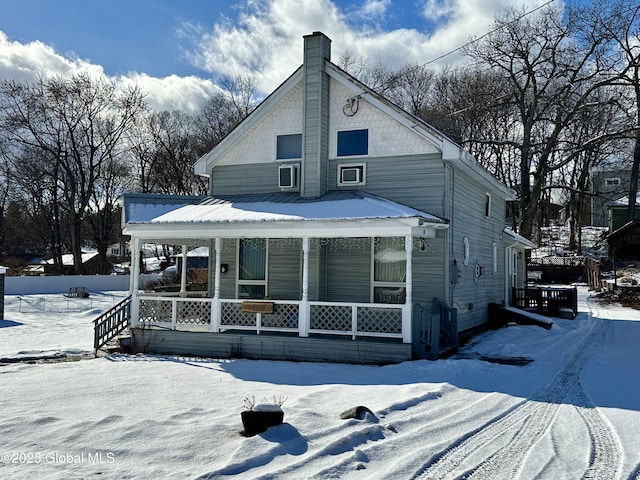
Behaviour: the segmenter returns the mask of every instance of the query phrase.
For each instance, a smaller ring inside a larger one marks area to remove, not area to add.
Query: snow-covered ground
[[[123,355],[54,363],[12,363],[0,367],[0,479],[161,479],[253,478],[271,479],[334,478],[363,479],[473,478],[494,479],[640,479],[640,312],[616,306],[603,306],[587,300],[585,287],[580,287],[580,314],[573,320],[556,319],[550,331],[534,326],[511,326],[479,335],[454,358],[432,362],[416,361],[381,367],[331,364]],[[92,346],[91,320],[116,300],[108,295],[92,295],[94,302],[82,311],[26,311],[25,298],[7,297],[5,319],[0,325],[0,357],[14,357],[21,352],[87,352]],[[253,437],[243,437],[240,416],[246,397],[284,398],[285,423]],[[359,404],[373,411],[362,419],[340,419],[340,413]],[[505,365],[486,360],[525,357],[534,361],[524,366]]]

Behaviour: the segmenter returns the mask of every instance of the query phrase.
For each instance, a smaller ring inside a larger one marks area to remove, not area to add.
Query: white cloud
[[[175,75],[162,78],[152,77],[145,74],[133,73],[126,76],[121,76],[117,80],[124,84],[137,84],[146,95],[146,99],[151,109],[156,111],[169,110],[195,111],[208,99],[222,90],[210,80],[198,78],[194,76],[182,77]]]
[[[64,57],[56,53],[53,48],[38,41],[25,44],[15,41],[10,41],[4,32],[0,31],[0,79],[14,79],[20,81],[32,80],[38,76],[52,76],[56,75],[67,76],[82,72],[86,72],[98,76],[104,75],[102,67],[90,63],[82,59]]]
[[[170,110],[177,109],[194,111],[209,97],[221,91],[212,81],[191,76],[181,77],[174,75],[162,78],[151,77],[145,74],[134,73],[124,76],[109,78],[105,75],[102,67],[91,63],[87,60],[62,56],[49,46],[37,41],[25,44],[15,41],[10,41],[4,32],[0,31],[0,79],[10,79],[20,81],[32,81],[39,77],[59,76],[68,78],[75,74],[86,73],[97,78],[104,78],[124,84],[137,84],[146,95],[147,102],[153,110]]]
[[[315,31],[322,31],[332,39],[332,58],[336,61],[345,50],[396,69],[408,63],[427,63],[463,45],[474,35],[481,35],[490,30],[495,14],[515,5],[512,0],[425,0],[420,10],[425,18],[436,24],[432,30],[400,29],[385,31],[378,27],[378,18],[394,8],[392,0],[366,0],[358,10],[342,11],[331,0],[245,0],[243,11],[234,22],[228,18],[203,32],[201,25],[192,27],[197,36],[197,47],[191,51],[191,60],[199,67],[213,74],[250,75],[263,93],[269,93],[288,77],[302,62],[302,37]],[[435,65],[459,62],[463,60],[459,55],[450,55]],[[542,4],[545,0],[533,0],[531,8]],[[358,22],[351,22],[351,14],[358,17]],[[368,17],[369,22],[361,22]]]
[[[346,51],[392,68],[398,68],[409,63],[425,64],[466,43],[472,35],[483,35],[492,27],[494,15],[514,5],[513,0],[422,0],[422,6],[415,6],[433,26],[429,31],[405,28],[385,30],[379,26],[385,15],[392,13],[394,5],[405,0],[366,0],[344,12],[331,0],[240,0],[237,18],[227,18],[213,26],[187,24],[181,33],[183,42],[189,37],[194,47],[186,54],[194,64],[210,74],[213,79],[171,76],[158,78],[135,72],[114,79],[120,82],[135,82],[146,92],[149,104],[155,109],[195,109],[203,100],[220,91],[214,82],[218,75],[249,75],[262,94],[269,94],[302,63],[303,36],[320,30],[332,39],[332,57],[335,61]],[[0,79],[32,80],[39,75],[54,75],[69,76],[83,71],[96,76],[105,76],[103,68],[87,60],[60,55],[52,47],[39,42],[23,43],[12,41],[0,30]],[[457,53],[441,60],[433,66],[460,62],[462,58]],[[529,8],[539,6],[545,0],[530,0]]]
[[[387,9],[391,3],[391,0],[366,0],[366,1],[362,8],[360,13],[364,16],[373,16],[380,17],[384,15],[387,11]]]

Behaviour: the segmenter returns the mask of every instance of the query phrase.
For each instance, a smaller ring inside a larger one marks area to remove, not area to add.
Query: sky
[[[435,66],[462,61],[459,55],[449,55],[438,61],[434,60],[466,43],[473,36],[482,35],[491,29],[494,17],[510,7],[535,9],[549,0],[432,0],[184,0],[111,0],[107,2],[80,0],[6,0],[0,2],[0,80],[9,79],[28,81],[40,75],[68,75],[85,71],[123,83],[136,82],[148,93],[152,108],[161,109],[170,108],[195,109],[209,96],[219,91],[217,84],[222,75],[250,75],[262,96],[270,93],[302,63],[302,36],[321,30],[332,39],[332,59],[336,62],[345,51],[395,69],[409,63],[429,63]]]

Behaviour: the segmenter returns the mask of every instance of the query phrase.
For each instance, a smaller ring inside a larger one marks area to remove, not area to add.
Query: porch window
[[[263,298],[267,295],[266,288],[266,274],[267,244],[266,239],[240,239],[238,261],[239,268],[238,273],[238,298]]]
[[[406,299],[406,260],[405,241],[404,237],[380,237],[374,239],[373,258],[373,303],[404,304]]]

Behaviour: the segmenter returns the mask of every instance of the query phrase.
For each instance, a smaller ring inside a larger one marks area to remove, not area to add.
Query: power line
[[[507,24],[501,25],[476,38],[470,40],[464,44],[449,51],[435,58],[396,75],[387,81],[387,85],[379,92],[382,93],[391,87],[391,83],[397,80],[403,76],[416,71],[438,61],[463,49],[506,27]],[[508,23],[509,24],[513,24],[518,22],[523,18],[553,3],[556,0],[548,0],[547,2],[535,8],[525,12]]]

